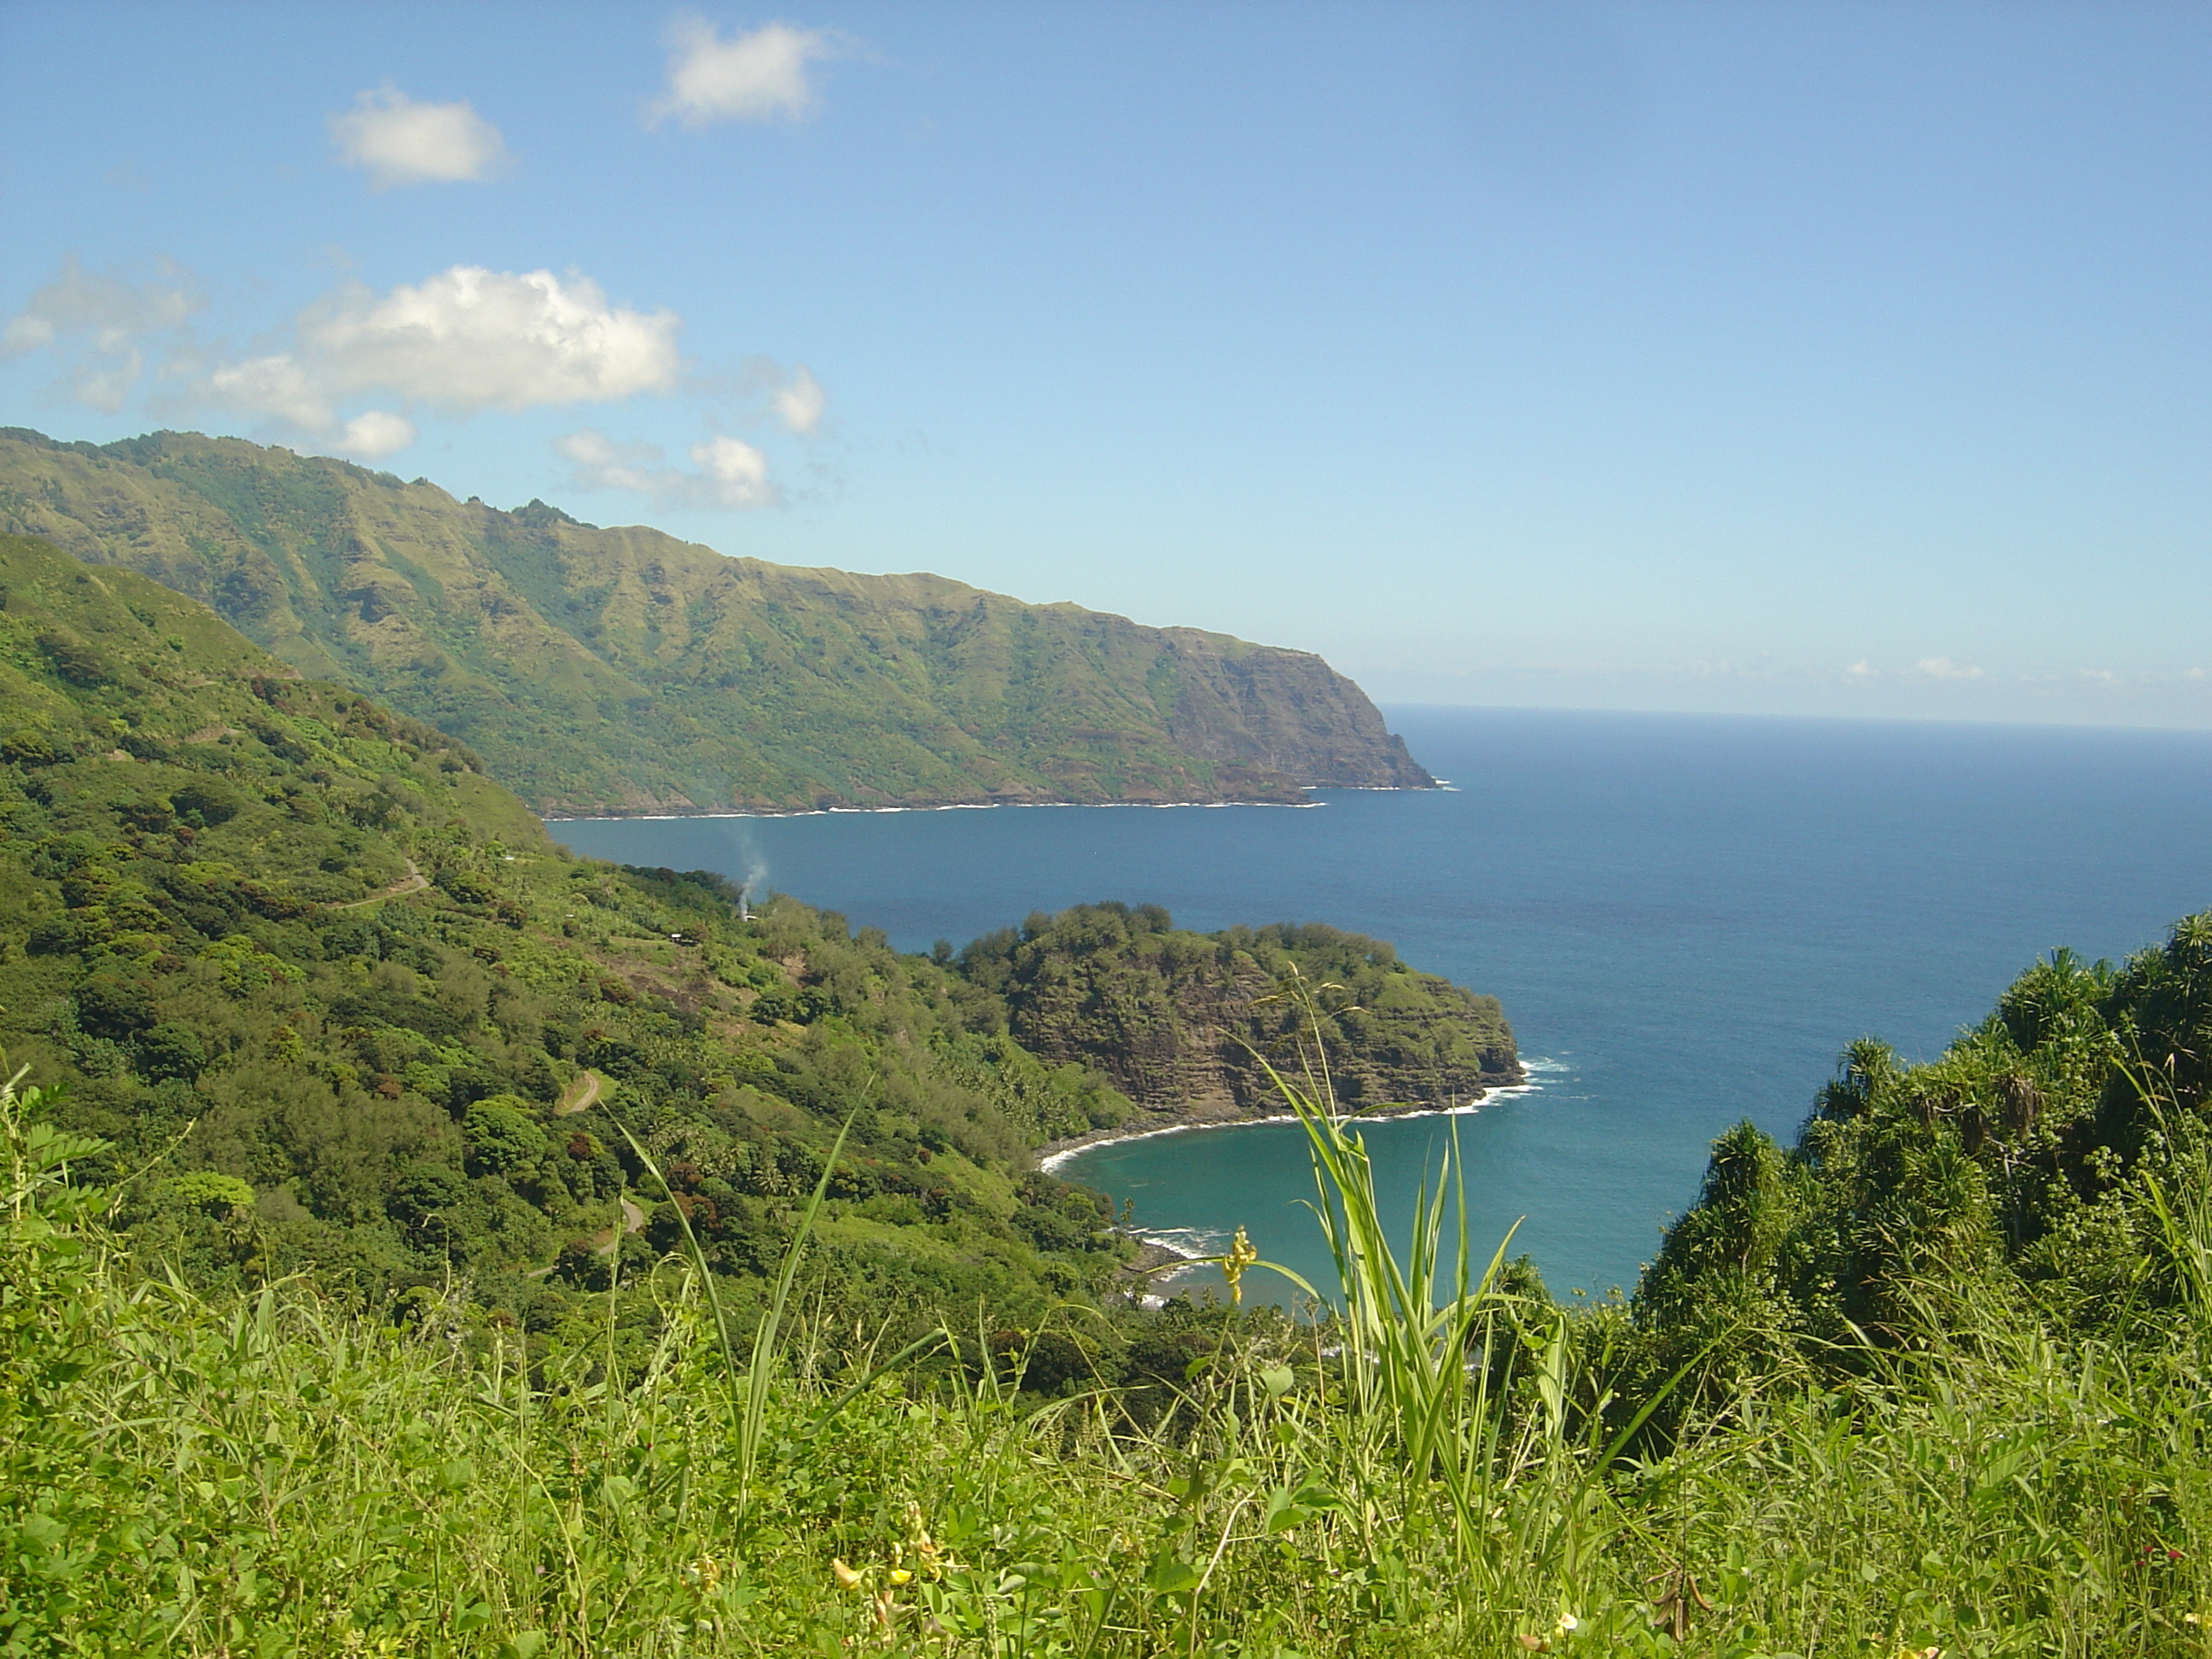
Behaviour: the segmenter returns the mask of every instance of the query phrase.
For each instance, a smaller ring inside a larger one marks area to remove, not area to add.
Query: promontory
[[[85,561],[129,567],[207,604],[249,638],[307,676],[347,684],[471,746],[491,775],[548,817],[1003,803],[1298,802],[1311,787],[1434,787],[1363,691],[1318,656],[1190,629],[1152,627],[1070,604],[1031,605],[931,574],[866,575],[731,557],[648,528],[598,528],[536,500],[511,512],[456,498],[434,484],[242,441],[164,432],[100,447],[0,429],[0,531],[39,537]]]

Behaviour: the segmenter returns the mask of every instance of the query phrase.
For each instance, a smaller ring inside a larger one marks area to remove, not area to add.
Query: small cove
[[[1105,897],[1164,904],[1185,927],[1314,920],[1391,939],[1408,961],[1502,998],[1536,1086],[1471,1114],[1379,1121],[1368,1132],[1388,1193],[1407,1213],[1421,1171],[1455,1131],[1466,1159],[1475,1236],[1487,1245],[1515,1223],[1556,1294],[1631,1287],[1666,1218],[1693,1200],[1710,1139],[1742,1116],[1790,1137],[1846,1042],[1873,1032],[1914,1059],[1931,1056],[2038,954],[2058,945],[2115,957],[2152,941],[2175,916],[2212,904],[2212,737],[2200,732],[1396,708],[1390,723],[1455,793],[1327,792],[1324,809],[1046,809],[556,823],[556,837],[592,856],[758,878],[919,951],[1019,921],[1025,914]],[[1311,1276],[1327,1272],[1304,1200],[1312,1193],[1300,1131],[1282,1123],[1185,1133],[1086,1148],[1060,1170],[1129,1203],[1140,1231],[1199,1249],[1245,1224],[1263,1253]]]

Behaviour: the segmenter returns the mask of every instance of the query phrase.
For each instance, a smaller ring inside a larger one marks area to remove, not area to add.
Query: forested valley
[[[2158,1655],[2204,1652],[2211,1610],[2212,916],[2118,966],[2051,957],[1932,1064],[1854,1042],[1787,1149],[1745,1125],[1717,1142],[1705,1184],[1631,1298],[1568,1311],[1507,1243],[1467,1236],[1443,1167],[1411,1239],[1382,1225],[1357,1114],[1517,1076],[1504,1011],[1354,936],[1285,925],[1193,935],[1147,908],[1093,905],[923,957],[781,896],[749,909],[719,878],[574,859],[455,739],[270,658],[194,600],[15,538],[0,544],[0,1030],[8,1179],[0,1324],[0,1654],[1305,1654]],[[1266,1266],[1232,1247],[1205,1288],[1147,1307],[1133,1247],[1098,1196],[1036,1171],[1040,1145],[1137,1121],[1201,1084],[1239,1112],[1271,1101],[1304,1122],[1338,1274],[1295,1316],[1243,1295]]]

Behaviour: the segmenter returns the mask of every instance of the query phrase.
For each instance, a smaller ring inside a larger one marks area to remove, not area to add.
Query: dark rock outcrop
[[[1176,930],[1161,908],[1109,903],[1079,907],[974,941],[958,960],[963,975],[1005,1000],[1012,1034],[1030,1051],[1054,1062],[1092,1065],[1141,1109],[1189,1121],[1278,1114],[1287,1109],[1259,1056],[1289,1075],[1298,1076],[1302,1041],[1322,1042],[1338,1104],[1346,1110],[1439,1107],[1469,1103],[1492,1088],[1523,1080],[1511,1031],[1496,1000],[1406,966],[1386,943],[1322,926],[1287,924],[1203,935]],[[1285,990],[1293,970],[1316,994],[1317,1022]]]

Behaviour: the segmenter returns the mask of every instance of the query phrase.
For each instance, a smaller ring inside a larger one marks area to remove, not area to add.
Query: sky
[[[773,11],[600,4],[0,3],[0,422],[99,442],[172,426],[346,457],[509,507],[538,497],[598,524],[650,523],[731,554],[866,571],[932,570],[988,588],[1316,651],[1391,701],[2211,726],[2212,9],[2203,5],[1690,4],[813,4]]]

